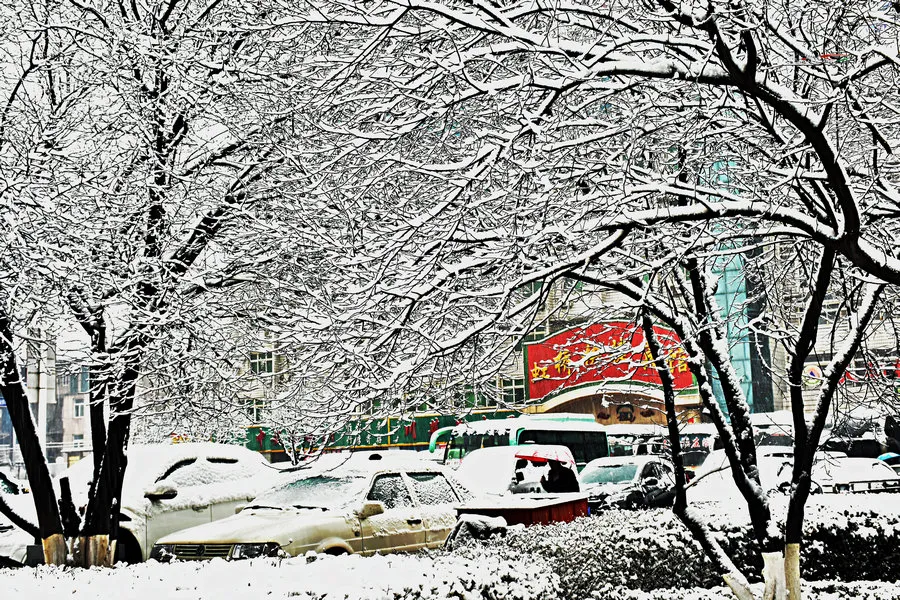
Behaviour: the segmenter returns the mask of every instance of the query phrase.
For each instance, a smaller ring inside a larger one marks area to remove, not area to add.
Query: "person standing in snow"
[[[563,493],[580,492],[580,487],[576,475],[570,468],[564,466],[562,462],[555,460],[549,460],[549,470],[547,474],[541,478],[541,484],[545,491],[549,493]]]

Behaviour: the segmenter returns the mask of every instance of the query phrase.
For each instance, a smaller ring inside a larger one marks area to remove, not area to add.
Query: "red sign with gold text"
[[[602,322],[556,334],[542,341],[525,345],[526,372],[529,399],[541,399],[555,392],[587,383],[604,381],[613,382],[639,381],[661,386],[659,375],[653,367],[642,329],[637,324],[626,322]],[[676,390],[682,390],[693,386],[693,378],[686,363],[687,356],[675,332],[655,325],[654,331],[665,354],[667,364],[673,376]]]

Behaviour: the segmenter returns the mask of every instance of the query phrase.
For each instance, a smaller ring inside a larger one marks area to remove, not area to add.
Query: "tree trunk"
[[[82,534],[85,539],[82,548],[84,566],[108,566],[112,564],[118,529],[119,508],[121,503],[122,486],[127,466],[127,448],[130,436],[130,422],[138,375],[138,369],[129,363],[113,388],[107,390],[111,413],[104,453],[99,475],[92,486]],[[123,355],[134,356],[141,341],[131,341]]]
[[[675,470],[675,500],[673,506],[673,511],[700,544],[707,556],[720,570],[724,581],[739,600],[755,600],[748,582],[725,553],[698,514],[688,508],[685,487],[686,482],[675,403],[674,382],[655,334],[650,316],[645,309],[642,316],[642,327],[649,352],[662,383],[670,449]]]
[[[738,600],[756,600],[756,599],[749,587],[747,581],[742,578],[736,578],[730,574],[726,574],[722,577],[724,581]]]
[[[110,535],[93,535],[80,538],[80,564],[85,567],[98,566],[110,567],[113,563],[113,559],[115,552],[115,540],[110,541]]]
[[[67,556],[67,545],[64,536],[60,533],[56,533],[42,539],[42,544],[45,564],[52,565],[65,565]]]
[[[785,572],[786,568],[784,555],[780,552],[764,552],[762,555],[764,563],[762,575],[764,580],[764,587],[763,600],[785,600],[786,596],[786,585]]]
[[[55,494],[45,456],[41,447],[18,369],[12,344],[12,325],[8,315],[0,309],[0,386],[23,458],[38,521],[39,536],[42,540],[45,564],[65,564],[66,550],[62,524]]]
[[[787,590],[787,596],[789,600],[802,600],[802,594],[800,586],[800,551],[801,545],[797,543],[786,544],[784,562],[784,572]]]

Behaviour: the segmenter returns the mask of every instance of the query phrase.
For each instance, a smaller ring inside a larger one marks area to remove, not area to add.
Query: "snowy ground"
[[[299,600],[392,600],[405,598],[479,600],[483,598],[534,600],[553,598],[557,580],[551,576],[536,577],[536,571],[494,559],[475,561],[444,555],[393,555],[365,558],[357,556],[332,557],[320,555],[310,562],[304,557],[280,561],[272,559],[227,562],[221,559],[204,562],[162,564],[152,561],[137,565],[107,569],[67,569],[47,567],[0,570],[0,588],[3,598],[32,598],[46,600],[108,597],[168,600],[221,600],[241,598],[291,598]]]
[[[558,579],[546,570],[546,565],[531,563],[527,557],[515,564],[487,557],[476,561],[441,553],[417,555],[318,557],[310,563],[304,557],[280,561],[269,559],[229,562],[218,559],[208,562],[161,564],[154,561],[134,566],[90,570],[47,567],[0,570],[0,587],[4,598],[38,598],[45,600],[109,597],[132,599],[179,600],[221,600],[239,598],[290,598],[300,600],[445,600],[578,600],[560,598],[556,592]],[[895,600],[900,597],[900,584],[878,582],[859,582],[850,584],[818,583],[805,585],[807,600],[848,600],[852,598],[871,600]],[[595,591],[590,600],[711,600],[731,597],[726,589],[641,592],[618,588],[606,588]]]

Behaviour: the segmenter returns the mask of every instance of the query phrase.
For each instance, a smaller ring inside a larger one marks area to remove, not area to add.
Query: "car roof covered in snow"
[[[898,479],[900,476],[886,463],[878,459],[859,457],[845,457],[826,457],[816,461],[812,471],[812,479],[820,483],[841,483]]]
[[[379,471],[395,469],[434,471],[445,472],[446,468],[432,460],[427,460],[421,456],[419,452],[404,450],[387,450],[383,451],[369,451],[326,453],[314,458],[294,469],[286,470],[290,473],[296,473],[298,478],[329,472],[345,474],[351,473],[361,476],[366,476]]]

